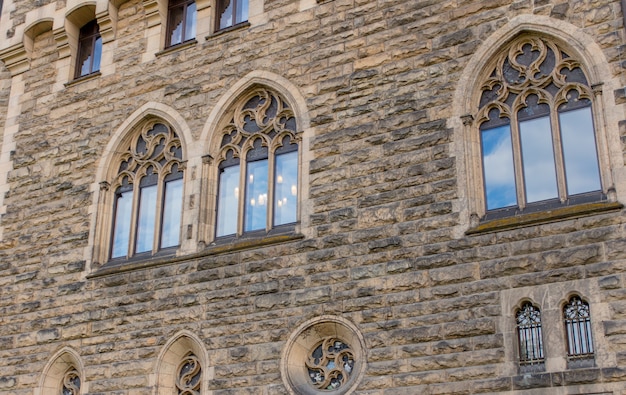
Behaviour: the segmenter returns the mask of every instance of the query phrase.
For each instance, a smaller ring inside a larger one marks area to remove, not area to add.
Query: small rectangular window
[[[220,30],[248,21],[248,0],[217,0],[217,17],[218,25],[216,30]]]
[[[102,40],[99,31],[98,23],[94,20],[81,27],[79,34],[77,65],[76,67],[75,78],[86,76],[90,74],[98,72],[100,68],[102,49]]]
[[[196,31],[196,24],[197,14],[195,0],[170,0],[168,10],[168,33],[166,46],[173,46],[191,40],[195,39]]]

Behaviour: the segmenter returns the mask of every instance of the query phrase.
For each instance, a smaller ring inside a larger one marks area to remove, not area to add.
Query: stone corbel
[[[158,0],[143,0],[143,3],[145,11],[148,27],[149,28],[157,26],[161,23],[160,9]]]
[[[12,76],[20,74],[26,71],[30,68],[29,56],[23,43],[19,43],[0,51],[0,61],[2,61],[10,72]]]
[[[114,40],[115,36],[115,21],[111,18],[111,14],[107,11],[104,11],[96,14],[96,18],[101,38],[102,38],[102,43],[105,44]]]
[[[62,27],[57,29],[53,31],[54,38],[57,45],[57,49],[59,54],[59,59],[63,59],[71,55],[71,50],[68,37],[66,30]]]

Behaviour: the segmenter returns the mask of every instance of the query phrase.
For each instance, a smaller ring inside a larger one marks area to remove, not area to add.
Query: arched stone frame
[[[198,211],[192,197],[197,194],[200,188],[199,182],[194,175],[201,156],[197,144],[193,144],[194,140],[190,129],[186,122],[177,111],[166,105],[150,101],[139,108],[115,130],[103,152],[96,171],[96,178],[91,187],[93,198],[89,211],[91,220],[89,245],[86,258],[87,264],[87,272],[96,270],[107,262],[110,244],[113,200],[112,194],[107,189],[107,184],[117,169],[118,147],[128,144],[141,125],[152,120],[160,120],[176,133],[182,144],[183,160],[186,160],[183,191],[183,213],[181,219],[181,236],[178,254],[195,252],[197,245],[192,234],[195,234]]]
[[[45,366],[37,387],[34,392],[34,395],[39,395],[60,394],[62,389],[64,377],[68,371],[74,369],[80,379],[80,394],[89,393],[88,383],[85,380],[85,371],[83,363],[78,353],[70,347],[64,347],[53,355]]]
[[[311,371],[307,365],[307,361],[319,345],[326,344],[326,340],[337,341],[348,346],[350,356],[352,361],[351,370],[339,369],[349,376],[343,385],[329,393],[340,395],[345,395],[354,393],[365,375],[367,368],[367,347],[365,339],[355,324],[343,317],[331,315],[323,315],[305,321],[294,330],[289,337],[282,351],[280,367],[282,381],[290,395],[315,395],[326,390],[315,388],[310,377]]]
[[[212,159],[216,152],[219,152],[221,139],[221,126],[228,121],[227,116],[233,107],[248,92],[257,87],[264,87],[277,93],[288,103],[294,114],[297,126],[296,134],[301,136],[298,149],[299,163],[299,196],[296,231],[304,233],[308,227],[309,209],[307,202],[309,190],[309,162],[312,158],[309,149],[309,141],[313,133],[311,126],[305,98],[297,87],[283,77],[267,71],[253,71],[234,84],[220,98],[214,106],[203,128],[200,140],[205,143],[204,152],[209,154],[205,158],[203,170],[203,183],[201,207],[201,219],[199,241],[204,244],[211,243],[215,237],[216,205],[218,177],[218,161]]]
[[[163,346],[155,363],[154,372],[150,379],[151,386],[154,388],[153,395],[177,395],[175,382],[177,377],[180,364],[189,353],[196,357],[201,367],[201,373],[200,394],[208,393],[208,387],[209,381],[214,377],[214,368],[209,365],[209,356],[201,340],[194,334],[187,330],[182,330],[175,335]]]
[[[621,86],[618,78],[612,73],[606,58],[599,45],[582,30],[566,22],[539,15],[523,15],[516,17],[489,37],[470,59],[460,78],[452,106],[454,113],[449,122],[454,129],[459,177],[458,189],[461,200],[462,228],[476,227],[486,212],[484,201],[480,140],[477,123],[474,119],[481,93],[479,84],[493,69],[499,53],[506,49],[510,42],[523,35],[542,37],[556,43],[573,57],[580,61],[595,95],[593,109],[603,192],[608,196],[609,201],[623,200],[626,193],[623,186],[625,174],[620,151],[618,123],[624,116],[623,106],[614,105],[613,91]]]
[[[568,370],[562,308],[573,295],[577,295],[589,303],[595,347],[595,365],[600,368],[615,366],[616,362],[616,355],[610,344],[603,334],[603,322],[611,319],[609,305],[602,298],[597,279],[582,279],[584,280],[567,281],[549,284],[508,289],[500,292],[500,301],[502,312],[500,319],[499,329],[503,335],[503,345],[505,353],[505,362],[501,365],[503,370],[497,374],[501,376],[514,376],[520,373],[518,359],[516,326],[515,317],[516,311],[524,302],[529,301],[541,310],[543,338],[544,338],[545,372],[558,372]]]

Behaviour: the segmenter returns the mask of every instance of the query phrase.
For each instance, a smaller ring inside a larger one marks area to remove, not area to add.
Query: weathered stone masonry
[[[349,382],[336,393],[375,394],[626,394],[626,223],[622,206],[626,201],[625,27],[621,0],[493,0],[489,1],[423,0],[250,0],[248,23],[215,34],[215,1],[198,0],[196,41],[165,50],[166,2],[145,0],[52,1],[4,0],[0,27],[0,394],[61,394],[64,376],[80,378],[80,394],[179,394],[176,379],[184,362],[201,365],[201,394],[321,394],[309,384],[303,361],[323,339],[338,337],[337,353],[349,351]],[[525,35],[551,40],[583,64],[593,92],[594,126],[599,140],[604,201],[485,221],[476,115],[482,82],[510,41]],[[294,112],[300,135],[298,223],[289,230],[222,241],[214,239],[219,132],[240,97],[258,86],[282,96]],[[168,124],[182,141],[185,165],[181,244],[174,254],[108,262],[112,209],[106,182],[119,147],[145,122],[155,119]],[[594,351],[592,364],[578,366],[568,360],[562,310],[573,295],[589,304]],[[75,81],[72,27],[79,27],[84,15],[97,19],[104,40],[100,73]],[[541,310],[545,362],[535,370],[521,367],[515,313],[526,300]]]

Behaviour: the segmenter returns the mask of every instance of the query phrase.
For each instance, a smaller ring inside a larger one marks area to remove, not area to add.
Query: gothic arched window
[[[537,365],[543,364],[545,359],[544,352],[541,316],[541,311],[530,302],[526,302],[516,311],[516,325],[518,341],[519,357],[520,366]]]
[[[487,215],[492,217],[522,210],[531,210],[603,200],[602,184],[593,109],[594,103],[594,94],[580,62],[571,57],[553,42],[537,37],[523,37],[514,41],[498,59],[490,75],[482,85],[482,94],[476,119],[479,126],[484,194],[484,202]]]
[[[265,89],[257,88],[243,99],[235,108],[233,117],[223,130],[219,156],[216,236],[240,235],[244,233],[256,231],[267,231],[281,225],[292,224],[297,221],[298,193],[298,144],[299,138],[296,133],[296,122],[293,112],[281,97]]]
[[[121,156],[117,174],[111,186],[115,194],[113,213],[113,222],[110,251],[110,259],[133,257],[140,254],[153,254],[160,250],[178,246],[180,242],[180,226],[182,213],[183,189],[183,166],[181,142],[176,133],[163,123],[153,122],[144,126],[139,134],[135,136]]]
[[[564,324],[567,343],[567,355],[570,360],[583,359],[592,359],[594,356],[594,351],[589,304],[585,302],[578,296],[573,296],[563,308]]]

